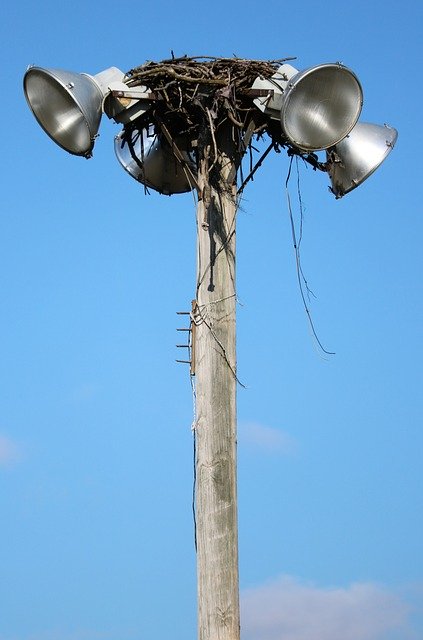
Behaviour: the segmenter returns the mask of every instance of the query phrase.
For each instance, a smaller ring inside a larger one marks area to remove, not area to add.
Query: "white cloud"
[[[293,452],[296,447],[296,441],[283,430],[270,427],[257,423],[241,423],[239,426],[239,440],[241,444],[245,443],[251,445],[269,453],[277,453],[288,454]]]
[[[409,640],[417,637],[408,626],[410,606],[396,594],[384,587],[374,583],[357,583],[345,588],[321,588],[309,583],[303,583],[287,575],[261,586],[243,591],[242,599],[242,640],[392,640],[396,639]]]
[[[0,467],[4,467],[9,466],[19,461],[21,454],[20,449],[16,443],[7,437],[0,434]]]

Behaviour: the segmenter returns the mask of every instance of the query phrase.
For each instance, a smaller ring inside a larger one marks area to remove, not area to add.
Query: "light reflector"
[[[290,78],[283,94],[281,113],[281,125],[284,132],[293,145],[304,151],[314,151],[328,148],[335,145],[349,133],[356,123],[361,111],[363,99],[362,89],[358,79],[352,71],[337,63],[326,63],[302,71]]]
[[[103,92],[92,77],[86,74],[81,74],[60,70],[31,67],[26,72],[24,78],[24,90],[27,101],[34,115],[41,126],[45,131],[57,144],[70,153],[75,155],[89,157],[94,145],[94,139],[97,134],[102,113]]]
[[[327,152],[328,170],[331,181],[331,190],[338,199],[354,189],[367,179],[381,164],[393,149],[398,136],[397,130],[386,125],[383,126],[369,123],[357,123],[348,136],[339,143],[332,149]]]
[[[140,131],[135,129],[131,131],[123,131],[115,137],[115,153],[120,164],[132,177],[146,186],[166,195],[188,192],[193,188],[189,181],[181,163],[175,157],[168,143],[159,136],[146,129]],[[194,164],[186,151],[182,151],[183,158],[194,172],[196,171]],[[180,146],[177,139],[176,143]]]

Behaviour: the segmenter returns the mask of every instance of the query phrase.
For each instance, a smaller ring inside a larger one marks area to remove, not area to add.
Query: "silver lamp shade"
[[[187,177],[182,165],[174,155],[168,143],[159,136],[154,134],[150,134],[146,128],[141,131],[135,130],[131,132],[129,140],[127,138],[128,134],[123,131],[115,137],[115,153],[120,164],[134,179],[162,194],[169,195],[191,191],[193,187]],[[197,171],[194,164],[186,151],[182,151],[184,159],[193,171]]]
[[[398,136],[397,130],[391,127],[367,123],[357,123],[347,137],[340,142],[332,149],[327,151],[328,170],[331,182],[331,190],[337,199],[348,193],[358,186],[372,174],[386,158],[394,147]]]
[[[109,85],[114,82],[122,81],[124,73],[115,67],[111,67],[93,76],[55,69],[44,69],[36,66],[28,68],[24,76],[24,91],[28,104],[37,120],[46,133],[60,146],[70,153],[79,156],[90,157],[98,131],[102,114],[104,98],[110,93]]]
[[[281,109],[281,126],[288,139],[301,150],[310,151],[325,149],[335,145],[349,133],[356,123],[361,112],[363,97],[362,89],[359,80],[351,70],[337,63],[327,63],[306,69],[289,78],[283,93]]]

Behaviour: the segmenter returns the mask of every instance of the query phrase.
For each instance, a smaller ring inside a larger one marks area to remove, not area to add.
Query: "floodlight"
[[[27,70],[24,77],[24,90],[27,101],[35,117],[43,129],[57,144],[70,153],[79,156],[90,157],[98,131],[106,97],[109,105],[108,115],[119,121],[118,113],[131,105],[131,100],[122,105],[117,99],[110,100],[111,88],[128,89],[122,82],[125,74],[116,67],[112,67],[93,76],[55,69],[45,69],[33,66]]]
[[[342,65],[336,64],[323,64],[302,71],[289,80],[288,84],[283,96],[281,115],[281,124],[283,130],[291,142],[300,149],[308,151],[328,148],[343,139],[351,130],[356,123],[360,114],[362,106],[362,91],[360,83],[354,73]]]
[[[255,105],[275,119],[280,119],[282,129],[287,138],[294,146],[303,151],[312,151],[325,149],[335,145],[349,133],[356,123],[361,111],[363,99],[362,89],[359,80],[351,70],[339,63],[325,63],[300,71],[288,64],[283,64],[269,80],[257,79],[253,85],[253,89],[269,89],[269,96],[255,100]]]
[[[360,122],[356,124],[350,133],[332,149],[327,150],[327,166],[332,185],[331,190],[337,199],[348,193],[358,186],[372,174],[386,158],[394,147],[398,136],[397,130],[386,125],[382,126],[374,124]]]
[[[115,153],[120,164],[132,177],[146,186],[152,188],[162,194],[169,195],[187,192],[193,188],[188,179],[182,163],[177,160],[170,146],[163,137],[147,129],[127,131],[125,129],[115,137]],[[191,170],[196,172],[195,166],[187,151],[181,150],[182,157]],[[175,140],[176,144],[180,147],[180,140]]]

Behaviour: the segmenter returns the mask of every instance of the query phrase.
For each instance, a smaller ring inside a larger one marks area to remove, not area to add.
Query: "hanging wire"
[[[300,259],[300,250],[303,234],[304,210],[300,186],[300,176],[298,160],[298,154],[295,157],[296,162],[297,182],[297,192],[299,208],[300,216],[300,225],[298,243],[298,254]],[[307,280],[305,276],[302,268],[301,259],[299,261],[299,265],[301,276],[305,285],[308,299],[310,303],[310,294],[316,299],[316,296],[309,286]]]
[[[300,246],[297,240],[289,190],[288,186],[291,175],[293,157],[291,155],[287,177],[285,183],[285,187],[289,213],[293,243],[295,254],[297,278],[301,297],[308,320],[311,331],[318,345],[323,352],[328,355],[335,355],[335,352],[330,352],[324,348],[317,334],[304,291],[303,285],[303,281],[306,287],[306,292],[310,291],[306,280],[303,274],[301,263]],[[301,196],[300,198],[301,217],[300,232],[300,243],[302,238],[302,221],[303,213]],[[296,184],[299,185],[298,179]]]
[[[192,497],[192,514],[193,518],[194,538],[194,545],[196,553],[197,551],[197,533],[196,510],[196,441],[197,416],[196,407],[196,391],[194,377],[190,372],[190,380],[192,392],[193,406],[193,421],[191,427],[192,432],[193,436],[193,474]]]

